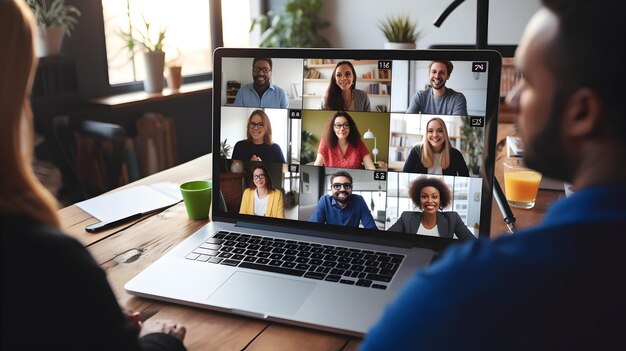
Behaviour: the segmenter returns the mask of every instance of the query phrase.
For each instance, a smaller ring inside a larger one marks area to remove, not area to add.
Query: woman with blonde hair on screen
[[[185,350],[183,343],[186,331],[184,326],[165,321],[148,320],[143,324],[139,314],[121,309],[102,269],[81,243],[60,231],[60,224],[57,214],[57,202],[36,178],[31,165],[33,150],[33,118],[29,102],[37,60],[34,54],[34,42],[35,20],[26,2],[22,0],[0,0],[0,90],[0,231],[2,266],[2,329],[1,350],[13,350],[57,349],[62,350]]]
[[[426,131],[424,135],[423,142],[411,148],[408,156],[403,168],[403,172],[460,176],[469,176],[469,170],[461,152],[451,145],[446,125],[442,118],[434,117],[429,120],[426,126]]]

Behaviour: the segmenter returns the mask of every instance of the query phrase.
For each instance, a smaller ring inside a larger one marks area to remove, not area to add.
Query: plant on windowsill
[[[142,16],[144,27],[140,30],[132,26],[128,31],[120,31],[119,34],[124,41],[125,45],[129,52],[129,58],[133,59],[136,52],[143,52],[143,56],[145,61],[146,75],[144,82],[144,90],[149,93],[161,93],[164,86],[164,78],[163,74],[165,65],[165,54],[164,50],[167,28],[159,28],[156,34],[156,40],[153,40],[154,35],[151,31],[151,24]]]
[[[328,21],[320,17],[319,14],[323,4],[323,0],[287,0],[282,8],[275,11],[271,10],[265,15],[258,16],[252,20],[250,31],[251,33],[257,25],[262,29],[259,47],[288,47],[321,48],[330,47],[330,42],[318,32],[330,25]]]
[[[417,30],[417,23],[410,20],[408,16],[397,16],[395,17],[388,17],[379,23],[379,27],[385,36],[387,40],[385,43],[385,49],[416,49],[416,41],[420,38],[421,32]]]
[[[37,57],[43,57],[57,55],[59,54],[64,36],[71,37],[71,33],[78,22],[77,18],[82,14],[75,6],[66,5],[65,0],[26,0],[26,2],[34,14],[37,26],[37,31],[35,35],[35,49]]]

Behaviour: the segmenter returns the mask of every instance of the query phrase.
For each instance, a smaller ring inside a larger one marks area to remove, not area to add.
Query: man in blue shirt
[[[533,16],[525,30],[515,56],[516,65],[523,77],[508,97],[508,103],[520,113],[518,119],[526,163],[546,176],[569,182],[574,186],[575,194],[552,204],[540,225],[492,240],[479,240],[456,244],[448,249],[428,268],[415,274],[365,337],[360,350],[626,350],[626,288],[624,282],[626,239],[626,117],[623,100],[626,95],[626,69],[622,68],[626,47],[625,2],[621,0],[542,0],[543,7]]]
[[[289,100],[284,90],[270,82],[272,73],[272,62],[271,58],[254,58],[252,68],[253,83],[243,85],[238,91],[234,102],[234,106],[247,107],[276,108],[288,108],[289,104]]]
[[[349,227],[358,227],[360,223],[367,229],[377,229],[372,215],[363,197],[352,193],[353,177],[347,172],[343,171],[339,171],[331,175],[330,180],[333,195],[323,195],[320,199],[315,210],[309,221],[315,222],[333,224]]]

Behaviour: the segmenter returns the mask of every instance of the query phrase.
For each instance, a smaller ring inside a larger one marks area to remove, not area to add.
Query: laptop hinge
[[[369,236],[364,236],[348,235],[335,232],[314,231],[301,228],[287,228],[264,224],[241,221],[237,221],[235,226],[239,227],[256,229],[300,235],[348,241],[387,246],[406,248],[412,248],[412,243],[399,240],[382,239]]]

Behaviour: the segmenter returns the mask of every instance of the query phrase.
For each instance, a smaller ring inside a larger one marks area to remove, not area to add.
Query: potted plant
[[[319,13],[322,7],[322,0],[287,0],[282,8],[275,11],[268,11],[268,15],[262,15],[252,20],[250,32],[258,25],[262,30],[259,47],[298,47],[321,48],[330,46],[329,41],[318,32],[329,26],[329,22],[319,16]]]
[[[75,7],[70,5],[66,5],[65,0],[25,0],[32,11],[36,20],[37,26],[37,31],[35,35],[35,49],[37,57],[43,57],[57,55],[60,53],[61,46],[63,39],[66,34],[70,37],[73,30],[78,21],[77,19],[82,13]]]
[[[384,44],[386,49],[415,49],[417,40],[420,36],[421,32],[417,30],[417,23],[410,20],[408,16],[398,16],[394,17],[388,17],[383,21],[380,22],[379,26],[388,41]]]
[[[144,28],[140,30],[132,26],[128,31],[120,31],[119,35],[124,39],[127,48],[131,58],[138,51],[143,51],[143,55],[145,63],[146,72],[146,76],[144,80],[144,91],[151,93],[158,93],[162,92],[164,85],[164,77],[163,75],[165,63],[165,57],[164,46],[167,32],[167,28],[159,28],[154,34],[151,30],[151,23],[144,18],[143,19]]]

